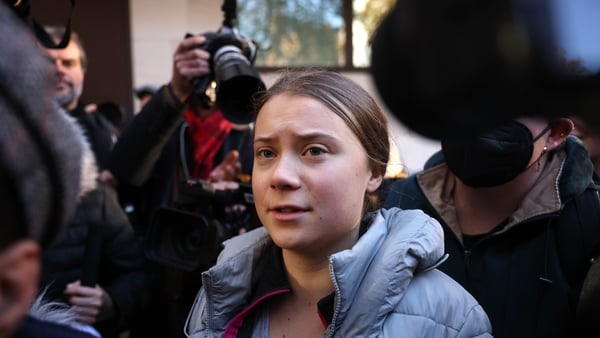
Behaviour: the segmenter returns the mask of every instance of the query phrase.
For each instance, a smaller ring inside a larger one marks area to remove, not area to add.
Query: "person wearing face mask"
[[[592,179],[593,167],[586,149],[577,138],[569,135],[573,129],[573,122],[565,118],[550,121],[544,118],[529,117],[514,120],[477,135],[441,140],[441,151],[433,155],[423,170],[394,183],[384,204],[384,208],[420,209],[436,219],[442,224],[445,236],[445,246],[450,258],[439,267],[463,286],[480,302],[490,319],[494,337],[570,337],[578,332],[580,325],[575,319],[582,284],[593,260],[598,256],[600,239],[600,202]]]

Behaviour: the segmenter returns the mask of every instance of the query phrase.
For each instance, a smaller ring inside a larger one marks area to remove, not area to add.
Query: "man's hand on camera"
[[[235,181],[238,177],[241,172],[241,164],[239,161],[239,151],[233,150],[227,154],[225,158],[217,167],[213,169],[209,175],[208,180],[209,182],[228,181]]]
[[[202,45],[205,41],[205,37],[201,35],[195,35],[182,40],[176,49],[173,60],[173,72],[170,84],[171,84],[174,93],[181,102],[185,102],[192,92],[190,82],[193,78],[206,75],[210,73],[210,53],[198,47]]]
[[[218,181],[216,182],[212,182],[211,185],[213,189],[218,190],[235,190],[239,188],[239,183],[234,181]]]

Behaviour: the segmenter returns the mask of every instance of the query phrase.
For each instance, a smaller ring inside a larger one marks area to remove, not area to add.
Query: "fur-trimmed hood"
[[[90,144],[84,134],[83,127],[78,123],[76,119],[72,117],[65,111],[63,111],[65,116],[73,126],[73,128],[76,132],[76,138],[78,143],[82,150],[80,164],[80,181],[78,197],[81,199],[85,195],[98,187],[99,170],[98,165]]]
[[[53,323],[67,326],[80,331],[88,333],[92,337],[101,337],[100,333],[91,325],[81,323],[77,321],[77,312],[70,306],[61,302],[45,299],[45,292],[41,292],[35,300],[29,311],[29,315],[39,320]]]
[[[20,18],[16,17],[12,10],[3,4],[0,8],[0,44],[2,48],[2,56],[0,60],[0,178],[3,182],[0,196],[5,203],[1,203],[0,212],[5,220],[0,241],[0,247],[18,238],[26,237],[36,240],[44,246],[51,243],[64,226],[73,213],[79,193],[82,151],[78,133],[58,105],[54,97],[54,69],[40,49],[32,33]]]

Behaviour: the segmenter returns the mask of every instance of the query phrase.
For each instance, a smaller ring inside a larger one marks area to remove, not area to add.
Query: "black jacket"
[[[443,157],[436,153],[427,165],[431,167],[402,180],[397,180],[390,189],[384,208],[395,206],[405,209],[421,209],[439,221],[444,228],[446,249],[450,258],[438,268],[459,282],[480,302],[491,320],[494,336],[499,338],[532,337],[567,337],[576,336],[574,322],[579,291],[592,259],[598,256],[598,244],[600,240],[600,204],[592,179],[592,167],[584,147],[573,138],[568,138],[564,149],[555,154],[543,174],[542,182],[532,190],[508,223],[499,225],[494,232],[474,238],[470,246],[466,246],[456,224],[452,224],[454,218],[445,218],[441,216],[445,213],[453,214],[452,203],[447,202],[451,195],[453,176],[443,161]]]
[[[77,207],[75,214],[70,220],[63,234],[55,244],[44,251],[42,262],[42,275],[40,283],[41,290],[49,285],[46,295],[49,300],[57,300],[68,303],[63,292],[66,284],[79,280],[88,285],[100,285],[111,297],[117,313],[116,317],[94,325],[105,337],[113,336],[127,329],[134,317],[141,309],[145,285],[143,247],[140,239],[136,235],[120,205],[113,188],[98,184],[97,188],[84,195]]]
[[[94,154],[95,154],[97,163],[100,170],[104,170],[108,167],[110,156],[114,143],[114,134],[111,126],[107,119],[98,112],[87,113],[84,109],[84,104],[79,101],[77,107],[69,112],[70,115],[75,118],[80,126],[81,126]]]

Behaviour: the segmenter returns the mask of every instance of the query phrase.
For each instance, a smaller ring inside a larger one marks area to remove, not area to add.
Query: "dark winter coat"
[[[126,330],[135,314],[140,311],[144,294],[145,280],[143,269],[145,264],[141,240],[136,235],[118,201],[116,194],[113,188],[96,182],[97,169],[88,154],[89,163],[85,167],[89,170],[82,175],[88,179],[82,182],[82,195],[74,215],[69,221],[65,230],[57,242],[43,253],[42,264],[42,274],[40,285],[42,292],[47,285],[46,298],[50,300],[61,300],[68,304],[63,292],[66,285],[80,279],[84,285],[100,285],[110,296],[116,311],[116,316],[95,326],[106,338]]]
[[[441,265],[439,269],[450,275],[474,295],[486,311],[491,320],[494,336],[499,338],[534,337],[574,337],[574,321],[579,292],[583,280],[593,258],[597,257],[600,237],[600,204],[592,180],[592,168],[587,152],[579,141],[569,136],[563,149],[555,152],[541,176],[539,183],[530,191],[521,205],[507,221],[491,233],[476,239],[470,249],[465,249],[462,236],[457,224],[451,199],[453,188],[454,176],[437,153],[429,163],[430,168],[394,183],[386,200],[385,207],[399,207],[405,209],[421,209],[439,221],[444,228],[446,250],[449,254],[449,259]]]

